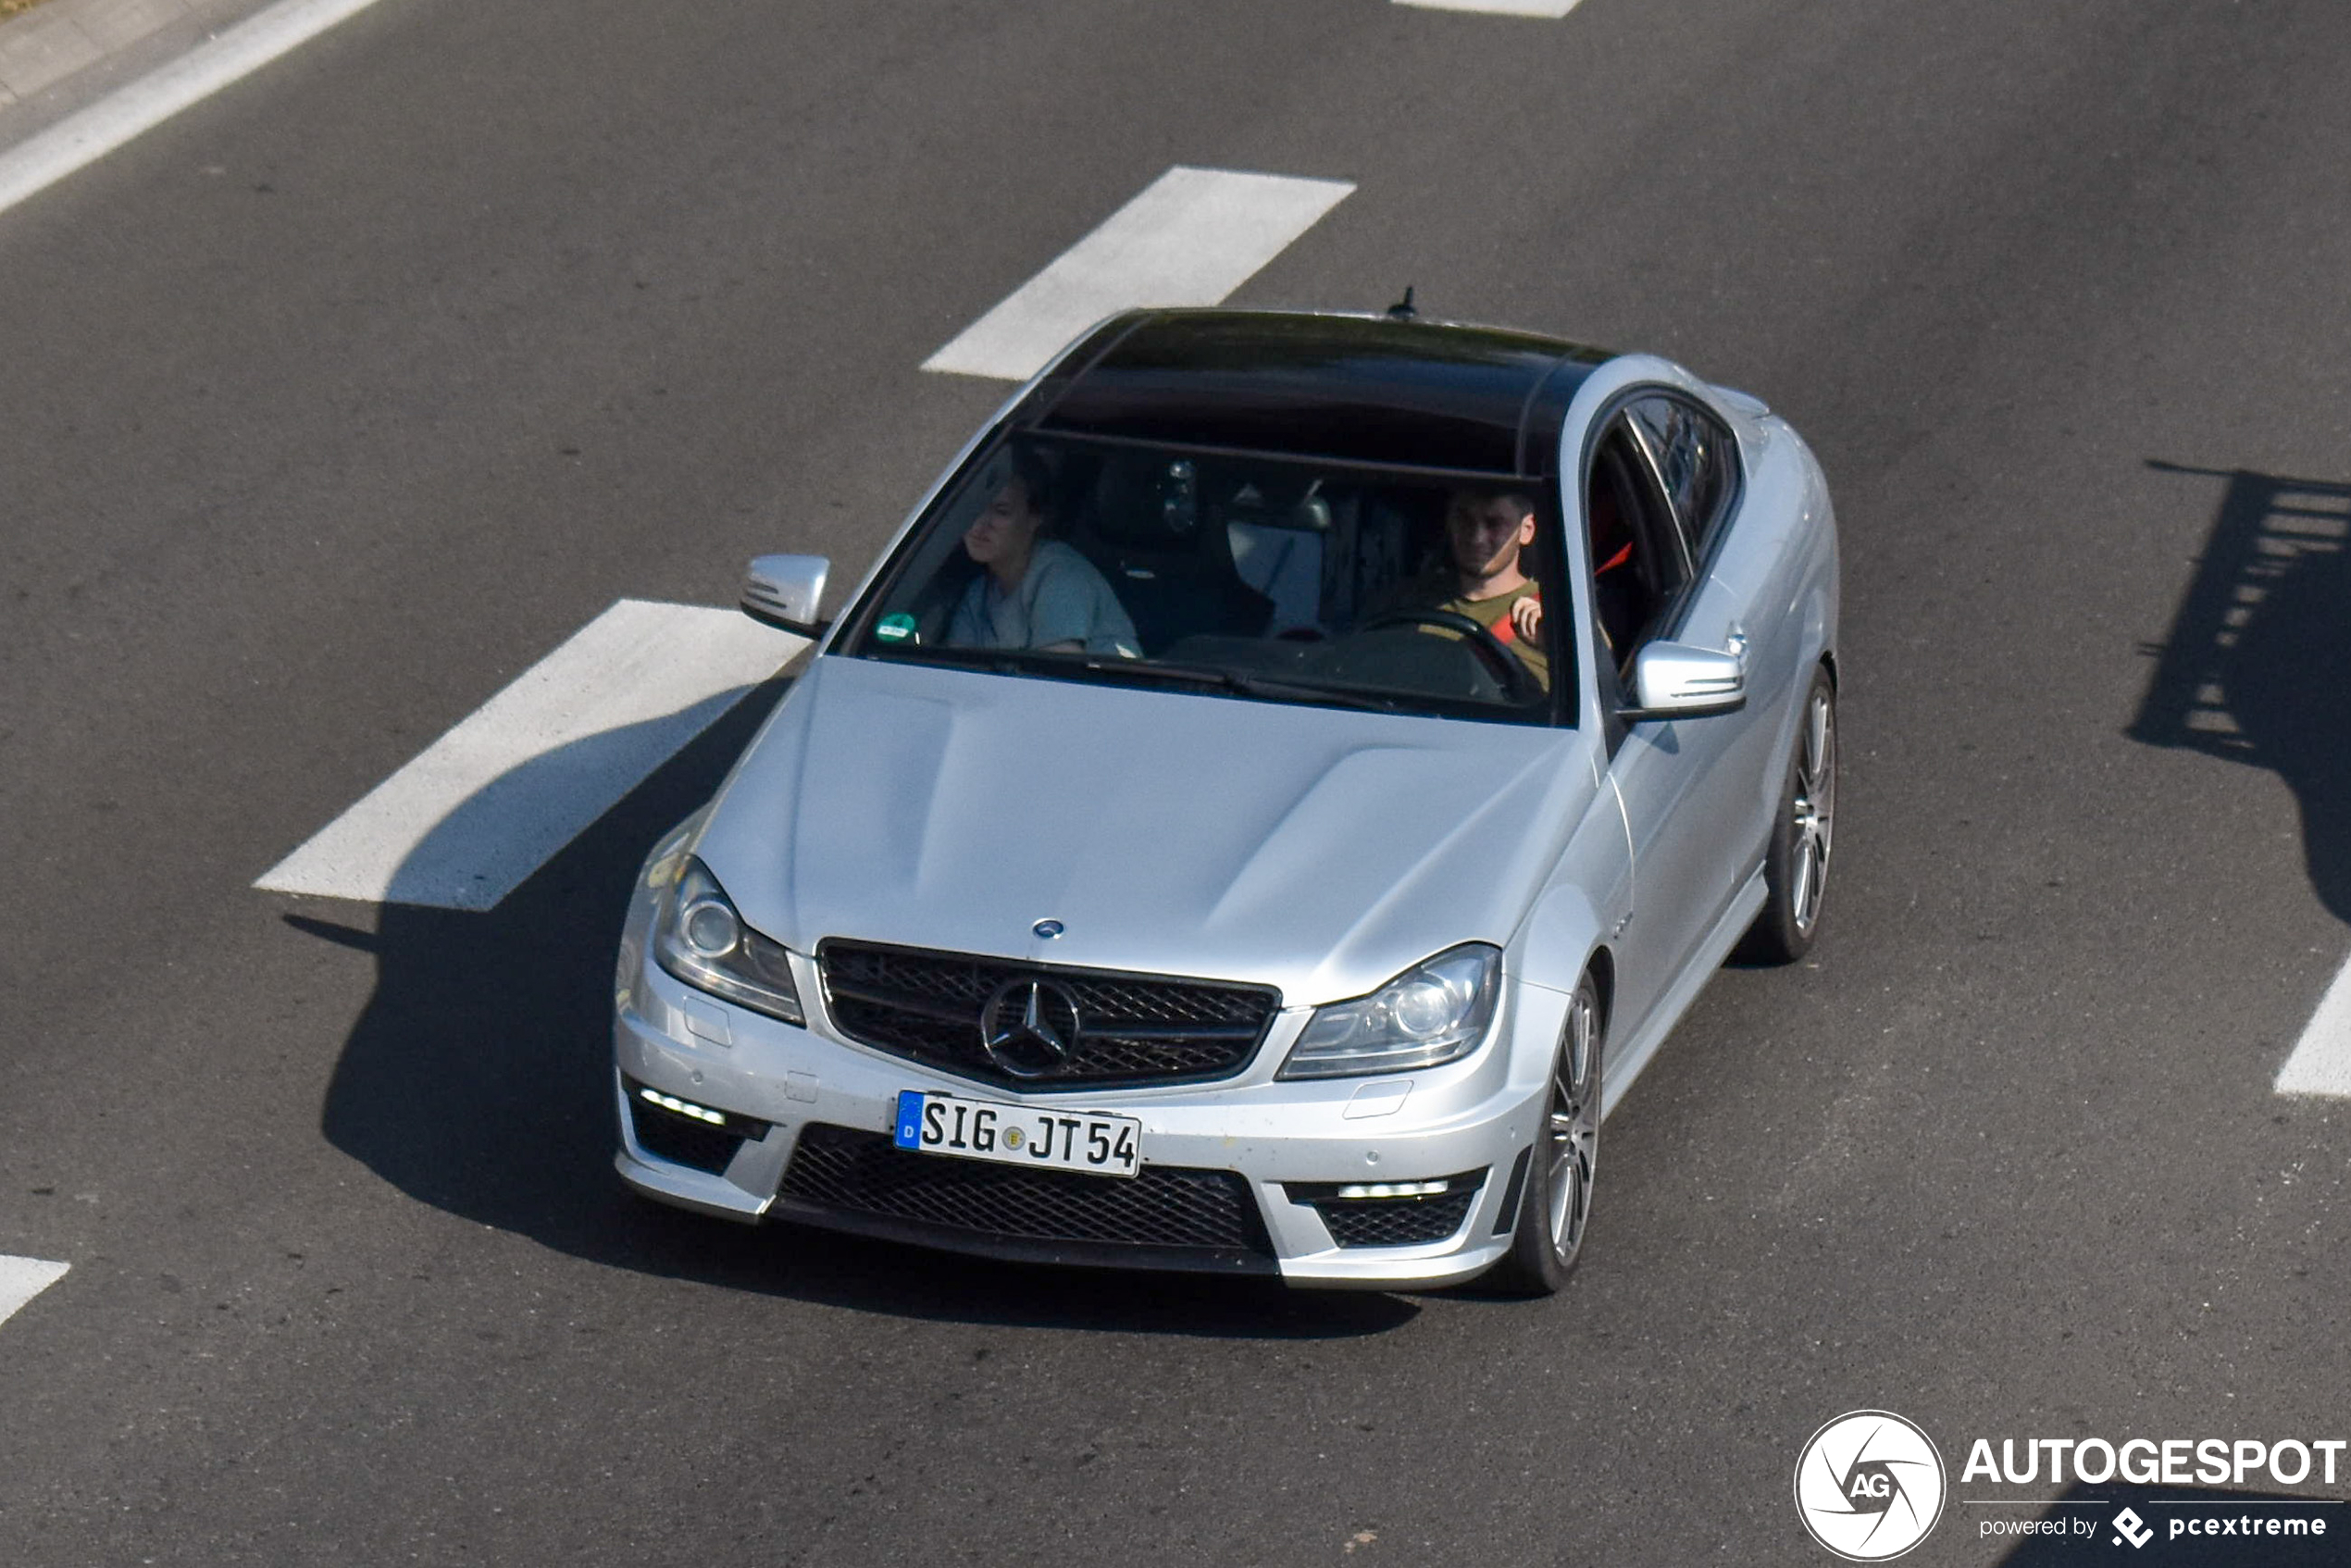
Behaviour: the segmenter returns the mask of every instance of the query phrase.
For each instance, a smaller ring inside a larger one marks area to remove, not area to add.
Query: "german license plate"
[[[1140,1125],[1135,1118],[1113,1114],[1014,1106],[909,1089],[899,1093],[893,1131],[896,1146],[916,1151],[1039,1168],[1126,1177],[1138,1174]]]

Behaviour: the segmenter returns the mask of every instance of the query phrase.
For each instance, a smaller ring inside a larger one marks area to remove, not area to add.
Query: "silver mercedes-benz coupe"
[[[1813,941],[1832,852],[1839,569],[1830,497],[1807,445],[1762,404],[1662,361],[1516,332],[1387,317],[1168,310],[1127,313],[1085,334],[1014,397],[958,457],[837,616],[820,618],[827,563],[786,554],[753,563],[745,611],[815,640],[787,692],[712,802],[654,847],[628,913],[616,978],[617,1169],[642,1194],[709,1214],[812,1225],[1005,1259],[1275,1275],[1301,1286],[1559,1288],[1584,1245],[1600,1123],[1733,948],[1785,963]]]

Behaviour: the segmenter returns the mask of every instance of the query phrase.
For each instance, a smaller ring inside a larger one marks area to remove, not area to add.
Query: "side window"
[[[1640,398],[1627,407],[1628,421],[1636,428],[1664,485],[1692,561],[1701,560],[1723,520],[1735,487],[1735,457],[1732,437],[1710,416],[1679,398],[1660,394]]]
[[[1635,651],[1658,629],[1659,619],[1690,578],[1690,563],[1669,504],[1626,417],[1621,417],[1610,426],[1595,453],[1586,498],[1597,627],[1622,671],[1629,671]]]

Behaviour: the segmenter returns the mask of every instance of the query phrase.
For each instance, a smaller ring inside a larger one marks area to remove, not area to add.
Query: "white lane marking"
[[[2275,1081],[2275,1091],[2285,1094],[2312,1094],[2351,1097],[2351,963],[2346,963],[2331,985]]]
[[[372,5],[376,0],[282,0],[161,68],[70,116],[0,156],[0,212],[10,207]]]
[[[479,911],[491,908],[800,649],[805,641],[762,626],[734,611],[623,599],[613,605],[256,880],[263,890]]]
[[[70,1267],[68,1263],[0,1254],[0,1322],[4,1322],[43,1291],[64,1276]]]
[[[1348,181],[1177,167],[1170,169],[1108,219],[926,361],[923,369],[1025,381],[1082,330],[1120,310],[1143,305],[1209,305],[1220,303],[1355,189]]]
[[[1579,0],[1394,0],[1394,3],[1424,8],[1548,19],[1562,18],[1574,9]]]

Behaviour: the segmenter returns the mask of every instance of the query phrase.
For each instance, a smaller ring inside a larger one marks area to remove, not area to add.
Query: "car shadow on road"
[[[385,903],[372,931],[300,912],[282,916],[293,930],[370,952],[377,961],[376,989],[344,1045],[326,1093],[321,1127],[329,1141],[418,1201],[602,1264],[839,1306],[919,1318],[1229,1338],[1327,1338],[1378,1333],[1412,1320],[1420,1308],[1399,1295],[1293,1293],[1272,1281],[1121,1274],[992,1263],[786,1226],[747,1227],[658,1207],[628,1194],[611,1167],[616,1138],[610,1072],[613,965],[630,883],[649,845],[707,798],[786,687],[780,678],[756,689],[487,914]],[[613,747],[607,735],[549,753],[491,785],[507,801],[529,798],[535,768],[555,778],[582,762],[580,748]],[[412,858],[444,865],[445,846],[428,839]]]
[[[2073,1484],[2046,1517],[2069,1524],[2067,1534],[2025,1536],[1999,1562],[2000,1568],[2056,1568],[2090,1562],[2111,1562],[2118,1546],[2128,1558],[2141,1548],[2156,1549],[2167,1568],[2313,1568],[2345,1562],[2345,1533],[2351,1530],[2351,1508],[2307,1495],[2181,1486]],[[2028,1518],[2026,1512],[1994,1511],[1998,1518]],[[1984,1520],[1969,1519],[1966,1529],[1981,1532]]]
[[[2344,722],[2345,694],[2351,687],[2351,483],[2149,463],[2158,472],[2223,479],[2226,486],[2208,543],[2165,640],[2146,649],[2158,661],[2129,736],[2146,744],[2190,749],[2274,772],[2294,790],[2303,816],[2306,863],[2312,885],[2329,912],[2351,924],[2351,726]]]

